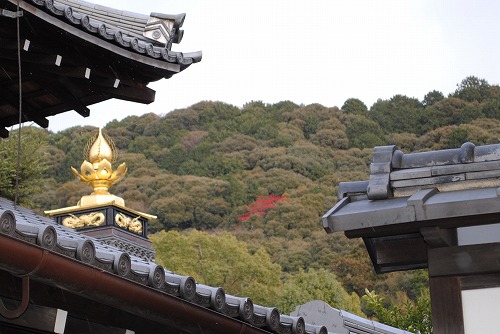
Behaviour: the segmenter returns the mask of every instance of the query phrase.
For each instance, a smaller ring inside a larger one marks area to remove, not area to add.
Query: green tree
[[[497,119],[497,120],[500,119],[500,87],[498,85],[490,87],[490,94],[491,96],[481,104],[481,109],[482,113],[485,117]]]
[[[195,228],[199,229],[214,228],[224,221],[224,217],[230,213],[230,206],[226,200],[230,186],[228,182],[214,179],[191,176],[171,176],[156,181],[157,190],[153,190],[151,207],[150,209],[152,213],[158,216],[158,222],[165,228]]]
[[[20,167],[18,171],[18,153],[19,131],[11,131],[9,138],[0,140],[0,196],[13,200],[15,199],[17,194],[18,204],[29,206],[33,205],[31,196],[41,191],[44,183],[43,177],[46,167],[44,160],[44,152],[47,134],[46,131],[35,128],[25,127],[21,130],[20,155]],[[17,182],[18,188],[15,187]]]
[[[172,147],[169,151],[160,158],[158,164],[162,168],[163,168],[170,172],[174,173],[178,173],[180,166],[188,160],[188,155],[186,150],[181,144],[177,144]]]
[[[387,132],[414,132],[417,128],[417,121],[419,113],[423,110],[423,106],[419,100],[402,95],[396,95],[388,100],[378,100],[370,109],[370,115],[379,125],[383,129]]]
[[[468,130],[463,127],[457,127],[452,130],[452,131],[448,137],[448,144],[446,148],[457,148],[461,147],[461,145],[468,141],[469,135]]]
[[[432,105],[427,107],[418,115],[417,123],[417,128],[412,132],[420,134],[420,135],[443,126],[456,125],[471,121],[473,119],[477,118],[481,115],[480,111],[474,108],[470,103],[455,97],[449,97],[433,103]]]
[[[345,282],[344,287],[349,291],[354,291],[359,295],[363,295],[365,287],[371,288],[375,287],[378,278],[374,270],[365,247],[360,243],[357,245],[347,245],[349,246],[338,259],[331,261],[330,265],[333,271],[342,282]]]
[[[54,177],[58,182],[63,183],[73,179],[74,177],[69,167],[70,166],[77,168],[81,165],[84,158],[83,155],[83,149],[88,142],[97,132],[97,128],[90,126],[76,126],[49,136],[48,139],[49,144],[54,146],[64,152],[64,158],[59,161],[59,167],[55,170],[58,170]]]
[[[249,296],[257,304],[269,306],[273,306],[280,293],[281,284],[280,277],[281,271],[279,265],[272,263],[270,257],[262,247],[253,253],[249,252],[246,243],[239,241],[232,235],[228,233],[210,233],[193,230],[182,233],[174,231],[167,232],[163,231],[150,236],[156,251],[156,261],[169,270],[179,274],[193,276],[197,282],[212,286],[223,287],[227,293],[239,296]]]
[[[444,99],[445,98],[442,92],[435,90],[433,90],[425,95],[423,100],[422,103],[425,107],[431,106],[432,105]]]
[[[453,95],[453,96],[469,102],[476,101],[480,102],[488,98],[490,94],[490,85],[485,79],[481,79],[477,77],[473,76],[469,76],[462,80],[460,84],[457,84],[457,88]]]
[[[345,131],[340,130],[324,129],[320,129],[314,134],[310,136],[310,140],[313,144],[324,147],[328,147],[340,149],[347,149],[349,146],[349,140],[345,132]]]
[[[352,120],[347,126],[346,133],[349,140],[349,147],[366,148],[372,148],[375,146],[382,145],[385,143],[384,134],[382,128],[375,121],[363,116],[357,115]]]
[[[281,296],[278,300],[277,305],[282,313],[289,313],[293,311],[295,307],[313,300],[321,300],[333,307],[347,311],[358,315],[362,315],[359,296],[355,294],[348,294],[339,282],[334,274],[324,269],[315,270],[311,269],[307,271],[302,270],[298,273],[287,278],[284,285]]]
[[[278,168],[272,168],[267,171],[264,171],[260,168],[254,168],[251,172],[246,174],[244,178],[244,181],[249,189],[255,189],[252,192],[256,195],[267,195],[271,194],[280,196],[290,190],[311,182],[311,180],[304,176],[291,171]]]
[[[362,114],[367,114],[368,110],[367,106],[360,100],[355,98],[348,98],[344,103],[341,109],[341,111],[345,113]]]
[[[414,302],[408,299],[400,305],[391,304],[387,305],[384,298],[377,295],[375,291],[370,291],[367,289],[362,299],[367,305],[367,309],[373,312],[374,315],[378,321],[388,325],[420,334],[432,334],[431,306],[429,292],[428,290],[424,291]]]

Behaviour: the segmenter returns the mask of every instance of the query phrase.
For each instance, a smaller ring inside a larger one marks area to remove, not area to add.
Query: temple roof
[[[303,317],[293,317],[282,314],[275,308],[256,305],[249,298],[229,295],[220,287],[214,287],[196,283],[193,277],[178,275],[154,263],[120,250],[91,237],[57,224],[51,219],[38,215],[27,209],[15,205],[10,201],[0,197],[0,282],[13,279],[9,274],[29,278],[31,287],[30,302],[41,307],[67,310],[69,315],[68,326],[75,326],[79,319],[85,319],[95,327],[108,326],[102,331],[109,333],[109,327],[122,328],[137,333],[240,333],[327,334],[325,326],[304,323]],[[16,294],[7,288],[13,284],[5,283],[0,292],[1,296],[14,299]]]
[[[375,321],[360,317],[345,311],[334,308],[322,301],[315,300],[302,305],[296,306],[296,310],[290,314],[293,316],[302,316],[308,323],[324,323],[329,332],[339,334],[349,334],[353,333],[360,334],[411,334],[410,332],[389,326]]]
[[[150,83],[165,78],[169,78],[201,60],[201,52],[185,53],[171,51],[172,43],[180,43],[183,35],[182,25],[186,14],[172,15],[151,12],[149,16],[106,7],[79,0],[19,0],[20,11],[17,13],[16,0],[0,0],[0,107],[0,127],[7,127],[18,123],[19,89],[18,44],[21,50],[22,84],[22,122],[32,121],[43,127],[48,127],[47,117],[73,109],[86,118],[89,114],[89,105],[113,98],[147,104],[154,101],[155,92],[146,86]],[[19,18],[20,29],[18,42],[16,22]],[[9,132],[2,130],[0,135],[7,136]]]
[[[375,147],[371,164],[369,181],[341,182],[338,190],[339,202],[322,217],[323,227],[329,233],[342,231],[350,238],[363,237],[375,268],[377,272],[423,268],[427,267],[427,245],[445,245],[454,246],[466,232],[465,228],[482,225],[497,224],[500,220],[500,144],[477,146],[471,143],[465,143],[460,148],[407,154],[403,153],[394,146]]]

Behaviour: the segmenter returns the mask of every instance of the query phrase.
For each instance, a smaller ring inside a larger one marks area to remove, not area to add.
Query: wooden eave
[[[48,125],[47,117],[71,110],[75,110],[84,117],[89,115],[89,105],[115,98],[140,103],[148,104],[154,102],[156,92],[146,86],[151,82],[170,77],[188,67],[192,63],[200,60],[201,54],[194,54],[195,59],[173,53],[172,62],[146,54],[142,54],[118,44],[116,40],[105,39],[108,32],[101,35],[88,32],[80,25],[73,23],[64,16],[57,16],[45,7],[38,7],[25,1],[20,1],[19,5],[23,15],[19,18],[20,30],[22,101],[22,122],[34,122],[45,129]],[[16,18],[0,17],[0,128],[6,128],[18,123],[19,94],[18,49]],[[16,12],[16,0],[0,0],[0,8]],[[6,137],[9,133],[5,130],[0,132],[0,136]],[[163,53],[170,56],[171,52],[165,49]]]

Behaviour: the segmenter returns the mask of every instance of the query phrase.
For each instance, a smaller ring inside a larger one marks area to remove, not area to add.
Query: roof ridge
[[[131,49],[137,53],[160,60],[185,66],[201,61],[201,51],[182,54],[184,53],[171,50],[172,43],[180,43],[184,32],[181,28],[185,14],[171,15],[155,13],[151,16],[119,10],[79,0],[24,0],[32,3],[46,12],[89,33],[123,48]],[[90,10],[93,4],[94,10]]]
[[[92,237],[83,235],[76,231],[55,223],[52,219],[41,216],[26,208],[15,206],[13,202],[4,198],[0,198],[0,234],[27,242],[51,252],[60,254],[84,265],[91,266],[166,294],[175,296],[202,307],[209,308],[224,316],[234,318],[272,333],[289,334],[328,334],[326,326],[306,324],[303,318],[299,316],[294,317],[282,314],[274,307],[266,307],[254,304],[250,298],[235,296],[226,293],[222,287],[213,287],[196,282],[193,277],[175,274],[153,261],[148,261],[103,243]]]

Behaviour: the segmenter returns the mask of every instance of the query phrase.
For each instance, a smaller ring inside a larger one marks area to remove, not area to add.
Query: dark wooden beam
[[[50,107],[44,108],[42,111],[45,116],[53,116],[66,111],[74,110],[73,106],[68,103],[63,101],[60,105],[54,105]],[[90,105],[102,102],[112,98],[110,96],[103,94],[99,92],[99,93],[94,94],[82,97],[78,100],[84,105]],[[89,115],[91,109],[87,108]],[[80,113],[78,113],[84,117],[88,117],[83,115]]]
[[[10,320],[6,319],[2,319],[3,322],[13,325],[16,325],[22,328],[35,328],[42,331],[53,332],[56,319],[57,309],[43,307],[41,306],[30,304],[25,313],[20,317],[16,319]],[[15,308],[20,302],[3,297],[2,300],[5,304],[7,308]]]
[[[101,87],[101,90],[113,97],[116,98],[128,101],[140,103],[147,104],[154,102],[155,98],[155,91],[145,86],[141,89],[136,87],[134,88],[123,86],[118,86],[117,88],[109,87]]]
[[[432,311],[432,325],[434,334],[464,334],[464,324],[460,279],[454,276],[448,277],[431,277],[430,280],[431,305]]]
[[[68,312],[66,324],[64,333],[101,334],[124,334],[127,328],[138,327],[137,324],[141,324],[141,330],[135,330],[136,334],[142,334],[170,332],[165,325],[156,323],[133,314],[118,310],[108,305],[104,305],[73,293],[32,280],[30,284],[30,303],[26,314],[22,315],[20,319],[8,322],[0,316],[0,333],[24,333],[14,330],[10,332],[2,330],[6,328],[24,329],[33,328],[25,333],[41,333],[33,329],[36,328],[48,333],[53,333],[55,317],[58,308]],[[19,304],[20,292],[21,280],[4,271],[0,270],[0,298],[6,301],[7,306],[12,309]]]
[[[37,74],[45,76],[46,80],[54,80],[54,78],[50,78],[50,76],[63,77],[70,77],[80,79],[89,79],[92,72],[90,68],[83,66],[75,66],[62,61],[64,58],[58,55],[51,55],[30,53],[28,54],[24,54],[21,59],[22,61],[23,72],[28,73],[28,72],[32,75]],[[0,58],[4,59],[3,64],[9,63],[9,68],[13,68],[18,65],[14,61],[17,61],[17,56],[13,55],[7,58],[4,54],[0,53]]]
[[[461,286],[462,290],[477,289],[491,288],[500,287],[500,273],[495,273],[491,274],[471,275],[461,276]]]
[[[35,115],[30,114],[26,112],[22,112],[22,122],[34,122],[43,128],[47,128],[49,124],[49,122],[46,118]],[[16,116],[5,117],[0,120],[0,126],[6,127],[14,125],[19,123],[19,118],[16,114]]]
[[[364,238],[365,244],[369,253],[375,269],[377,273],[425,268],[427,265],[427,246],[422,237],[418,234],[413,234],[404,236],[392,237]]]
[[[62,56],[57,54],[44,54],[26,53],[21,54],[21,60],[24,65],[29,63],[39,65],[60,66],[62,62]],[[7,60],[17,61],[18,57],[17,50],[4,49],[0,49],[0,58]]]
[[[16,39],[11,39],[3,37],[0,37],[0,49],[12,50],[16,50],[17,51],[18,44]]]
[[[432,226],[430,227],[421,227],[420,231],[425,241],[430,248],[454,246],[457,244],[457,229],[442,229],[436,226]]]
[[[37,111],[30,106],[29,104],[25,103],[24,97],[23,95],[22,112],[22,121],[25,122],[32,121],[39,125],[39,126],[43,128],[47,128],[50,122],[44,117],[39,115]],[[0,99],[8,103],[14,108],[18,110],[19,108],[19,102],[14,95],[10,94],[4,90],[0,90]],[[17,123],[20,117],[16,116],[14,117],[4,117],[0,123],[5,126],[9,126]]]
[[[65,64],[58,66],[52,66],[52,64],[49,66],[45,65],[39,65],[36,69],[30,68],[32,70],[38,71],[47,73],[44,75],[54,75],[58,77],[69,77],[79,79],[89,79],[92,71],[89,68],[80,66],[69,66]]]
[[[52,115],[49,109],[54,110],[54,113],[58,113],[69,110],[74,110],[84,117],[89,117],[90,111],[86,104],[82,102],[79,98],[75,96],[73,92],[76,91],[80,92],[88,88],[92,88],[92,84],[85,78],[86,68],[78,68],[61,69],[60,67],[51,65],[49,66],[35,66],[32,64],[28,63],[23,65],[23,72],[29,72],[29,78],[41,83],[46,91],[59,99],[63,103],[60,105],[56,105],[51,108],[44,108],[43,116],[48,116]],[[77,71],[81,77],[81,81],[70,80],[67,78],[72,76],[65,75],[69,73],[75,74]]]
[[[14,74],[11,70],[11,68],[7,68],[4,66],[0,66],[0,78],[4,80],[0,80],[0,86],[4,86],[10,84],[10,83],[17,78],[17,74]]]
[[[0,328],[7,327],[20,329],[29,329],[53,333],[56,326],[56,322],[58,309],[34,304],[30,304],[25,313],[18,318],[13,320],[3,319],[0,320]],[[59,324],[58,329],[61,330],[64,326],[64,332],[67,333],[117,334],[124,334],[126,329],[113,327],[104,325],[74,316],[70,313],[66,317],[64,325]],[[15,308],[19,302],[10,299],[2,298],[7,308]]]
[[[460,246],[429,249],[428,255],[429,259],[429,275],[433,276],[479,274],[496,273],[500,273],[500,243],[489,243],[485,244]]]
[[[0,138],[8,138],[9,136],[9,131],[7,129],[0,127]]]
[[[68,80],[62,80],[62,82],[57,82],[55,81],[48,84],[51,89],[51,93],[58,97],[61,100],[67,103],[73,107],[71,108],[84,117],[88,117],[90,114],[90,110],[80,99],[75,96],[72,92],[75,88],[71,89],[74,84]]]

